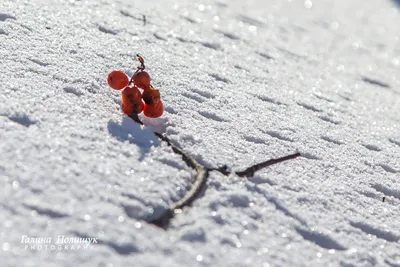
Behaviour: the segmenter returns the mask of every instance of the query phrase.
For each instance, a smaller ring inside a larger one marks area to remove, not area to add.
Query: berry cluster
[[[129,116],[138,116],[136,115],[144,111],[144,115],[151,118],[156,118],[162,116],[164,109],[163,104],[160,98],[160,94],[159,90],[154,88],[150,83],[150,75],[145,70],[144,60],[140,55],[136,55],[141,65],[137,69],[130,81],[126,74],[119,70],[113,70],[108,76],[108,85],[115,90],[119,90],[123,89],[122,94],[122,111]],[[143,89],[143,94],[139,89]]]

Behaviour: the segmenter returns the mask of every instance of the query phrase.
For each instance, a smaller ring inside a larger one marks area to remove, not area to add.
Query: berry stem
[[[141,64],[141,65],[137,67],[137,71],[135,72],[138,72],[140,70],[144,70],[145,68],[144,61],[143,57],[138,54],[136,56],[138,60]]]

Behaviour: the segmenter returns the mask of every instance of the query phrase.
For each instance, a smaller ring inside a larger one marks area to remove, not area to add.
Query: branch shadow
[[[140,149],[141,155],[139,160],[143,160],[145,156],[150,150],[152,146],[160,146],[160,141],[150,128],[142,126],[132,120],[131,118],[124,116],[121,122],[117,122],[109,119],[107,126],[109,133],[119,141],[124,142],[128,141],[131,144],[137,145]]]

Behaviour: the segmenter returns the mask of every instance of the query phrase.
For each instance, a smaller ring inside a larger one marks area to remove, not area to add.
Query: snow
[[[400,196],[400,6],[398,1],[293,0],[201,1],[53,0],[2,0],[0,4],[0,189],[0,266],[251,266],[400,266],[400,231],[398,227]],[[137,65],[136,53],[143,55],[154,86],[160,89],[166,112],[158,119],[144,119],[145,126],[140,126],[120,112],[120,93],[107,87],[106,76],[112,69],[121,69],[131,75]],[[299,151],[303,156],[260,171],[248,179],[211,172],[202,197],[176,215],[167,231],[146,222],[157,217],[171,204],[184,196],[193,183],[194,172],[165,143],[158,140],[151,130],[163,133],[207,168],[228,165],[231,170],[240,171],[253,164]],[[22,236],[59,238],[99,238],[91,249],[32,249],[21,243]]]

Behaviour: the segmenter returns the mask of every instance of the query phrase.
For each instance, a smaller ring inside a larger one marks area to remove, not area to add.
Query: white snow
[[[400,5],[398,1],[380,0],[313,0],[251,0],[243,1],[211,0],[193,1],[173,0],[132,1],[124,0],[1,0],[0,8],[0,266],[306,266],[400,266],[400,75]],[[162,132],[206,167],[227,165],[233,170],[242,170],[253,164],[299,151],[303,157],[276,165],[258,172],[248,179],[211,172],[204,195],[174,217],[167,232],[145,221],[156,217],[191,188],[194,172],[164,143],[159,141],[151,130]],[[166,112],[158,119],[145,119],[143,128],[121,113],[120,93],[107,87],[106,76],[112,69],[120,69],[132,74],[138,64],[135,58],[137,52],[144,57],[154,86],[160,89]],[[55,242],[59,236],[99,238],[90,249],[45,249],[21,243],[24,235],[31,238],[50,237]]]

